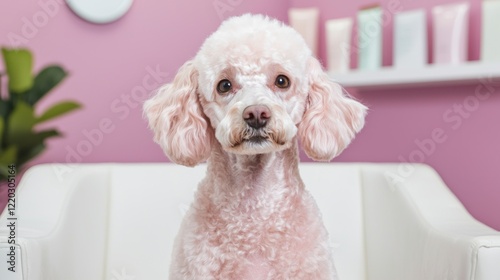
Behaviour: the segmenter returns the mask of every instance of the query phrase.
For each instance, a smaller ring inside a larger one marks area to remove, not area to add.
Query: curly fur
[[[322,223],[321,215],[311,195],[306,191],[298,170],[298,143],[299,139],[308,157],[317,160],[330,160],[345,148],[363,126],[366,107],[345,95],[341,87],[328,79],[320,64],[311,54],[302,37],[291,28],[275,20],[259,15],[245,15],[228,19],[204,43],[194,59],[182,66],[173,82],[161,88],[143,107],[157,141],[171,161],[191,167],[208,159],[206,178],[199,185],[194,202],[185,217],[175,243],[169,279],[179,280],[188,279],[309,279],[314,280],[337,279],[328,242],[328,235]],[[251,128],[242,117],[243,110],[252,105],[265,105],[272,114],[266,126],[259,129]],[[217,93],[217,83],[224,79],[230,80],[233,88],[227,93]],[[281,88],[274,84],[277,75],[286,75],[290,81],[290,88]],[[251,141],[257,136],[261,141]]]

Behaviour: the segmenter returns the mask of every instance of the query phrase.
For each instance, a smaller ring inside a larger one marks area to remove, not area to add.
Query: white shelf
[[[488,80],[500,78],[500,63],[488,63],[477,61],[462,64],[452,65],[429,65],[421,68],[411,69],[402,69],[391,67],[385,67],[378,70],[356,70],[346,73],[338,73],[334,74],[330,73],[330,77],[343,86],[347,88],[355,88],[360,90],[394,88],[407,88],[424,86],[447,85],[476,84],[487,83]]]

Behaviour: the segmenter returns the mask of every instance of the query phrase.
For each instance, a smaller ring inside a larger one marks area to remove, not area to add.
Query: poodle
[[[331,81],[300,35],[294,29],[266,16],[246,14],[226,20],[203,44],[197,55],[180,68],[172,83],[162,86],[144,105],[144,111],[155,140],[172,162],[191,167],[207,160],[207,174],[199,185],[193,203],[185,216],[174,245],[170,276],[172,280],[201,279],[259,280],[264,279],[337,279],[326,231],[316,204],[302,182],[299,172],[298,141],[309,158],[319,161],[329,161],[343,150],[363,126],[366,112],[365,106],[346,95],[339,85]]]

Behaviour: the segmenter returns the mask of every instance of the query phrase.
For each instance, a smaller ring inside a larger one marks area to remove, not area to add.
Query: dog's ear
[[[329,161],[343,151],[348,145],[354,137],[357,132],[363,127],[367,108],[360,103],[352,99],[344,93],[343,88],[329,79],[328,75],[324,72],[318,60],[311,57],[308,65],[309,93],[305,111],[299,127],[298,135],[304,150],[311,159],[319,161]]]
[[[163,86],[157,91],[153,97],[145,102],[143,107],[145,115],[148,119],[150,128],[154,131],[154,140],[161,146],[165,153],[173,162],[187,166],[193,166],[205,160],[209,157],[213,135],[212,129],[206,117],[202,111],[197,92],[198,88],[197,84],[198,74],[194,66],[192,61],[187,61],[179,70],[172,83]]]

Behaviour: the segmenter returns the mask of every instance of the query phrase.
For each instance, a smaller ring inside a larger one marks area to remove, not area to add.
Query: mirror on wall
[[[133,0],[66,0],[67,4],[73,12],[83,19],[90,22],[98,24],[103,24],[112,22],[122,17],[130,8],[132,4]]]

